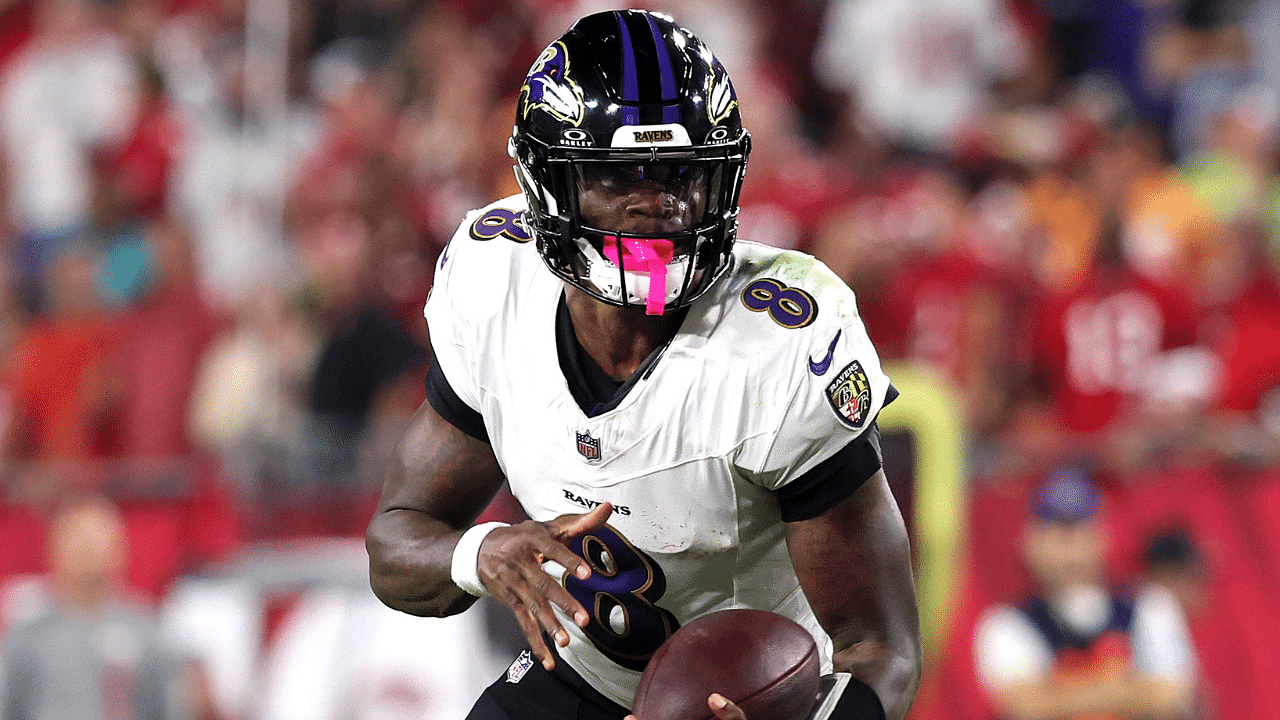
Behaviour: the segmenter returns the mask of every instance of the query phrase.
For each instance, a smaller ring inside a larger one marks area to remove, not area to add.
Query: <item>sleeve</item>
[[[472,437],[486,443],[490,442],[481,414],[461,400],[445,378],[438,362],[432,362],[426,377],[426,397],[432,407],[441,417]]]
[[[857,313],[851,313],[846,322],[827,333],[814,333],[818,347],[798,347],[794,358],[786,361],[790,368],[790,384],[781,402],[769,403],[777,407],[777,418],[766,425],[767,431],[758,433],[742,441],[734,462],[752,481],[776,491],[819,466],[869,429],[891,394],[889,379],[883,372],[876,352]]]
[[[1167,680],[1184,681],[1194,680],[1197,666],[1194,649],[1181,605],[1169,591],[1159,587],[1150,587],[1143,590],[1136,598],[1132,635],[1132,659],[1134,670],[1141,674]]]
[[[878,426],[873,423],[870,429],[847,444],[832,456],[776,492],[783,521],[794,522],[814,518],[845,499],[860,487],[883,465]]]
[[[1021,612],[1009,605],[1000,605],[987,610],[980,619],[975,630],[973,651],[977,678],[984,689],[993,694],[1020,683],[1035,681],[1048,675],[1053,665],[1053,654],[1042,636]]]
[[[464,235],[465,231],[460,230],[442,252],[424,311],[434,357],[432,369],[438,373],[457,400],[465,407],[479,413],[481,408],[481,393],[475,371],[475,364],[470,358],[472,350],[466,313],[462,311],[466,301],[463,293],[467,283],[466,266],[463,247],[468,244]],[[472,219],[470,214],[462,227],[469,227]]]

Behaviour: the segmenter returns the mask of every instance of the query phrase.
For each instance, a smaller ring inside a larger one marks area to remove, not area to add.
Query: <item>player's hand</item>
[[[708,706],[711,710],[716,720],[748,720],[741,709],[726,698],[714,692],[708,699]],[[636,715],[627,715],[623,720],[640,720]]]
[[[534,654],[548,671],[554,667],[554,657],[543,640],[543,631],[562,647],[568,645],[569,637],[551,608],[556,605],[583,628],[589,623],[589,615],[580,603],[551,575],[541,567],[545,561],[557,562],[580,579],[587,579],[592,571],[583,560],[568,549],[566,543],[576,537],[602,527],[613,512],[612,504],[606,502],[587,513],[563,515],[547,523],[528,521],[509,527],[496,529],[486,536],[480,547],[477,563],[478,576],[492,596],[512,611]]]

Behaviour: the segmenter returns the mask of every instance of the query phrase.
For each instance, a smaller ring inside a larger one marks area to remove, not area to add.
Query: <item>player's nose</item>
[[[675,212],[675,198],[655,183],[643,183],[636,186],[629,195],[625,207],[627,216],[632,219],[647,218],[665,219],[671,217]]]

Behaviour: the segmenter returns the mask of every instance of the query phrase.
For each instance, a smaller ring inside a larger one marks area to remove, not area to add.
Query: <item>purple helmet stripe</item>
[[[675,77],[669,51],[651,15],[645,15],[646,20],[651,31],[655,46],[655,53],[658,60],[661,91],[661,100],[666,101],[677,100]]]
[[[616,17],[619,25],[622,50],[622,100],[628,102],[639,102],[639,93],[635,53],[630,33],[623,13],[617,13]],[[623,107],[621,116],[623,124],[632,125],[639,123],[639,115],[638,108],[630,107]]]
[[[661,100],[666,101],[678,100],[675,76],[669,51],[655,22],[651,15],[646,14],[645,18],[649,26],[653,38],[660,71],[659,76],[661,87]],[[681,121],[680,105],[676,103],[663,106],[663,123],[677,123]]]

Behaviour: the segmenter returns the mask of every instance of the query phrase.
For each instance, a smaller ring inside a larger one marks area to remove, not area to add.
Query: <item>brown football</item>
[[[656,652],[644,670],[632,711],[641,720],[707,720],[714,717],[707,703],[709,694],[719,693],[738,705],[750,720],[803,720],[813,709],[819,690],[820,658],[815,640],[803,627],[788,618],[763,610],[732,609],[701,616],[679,629]]]

